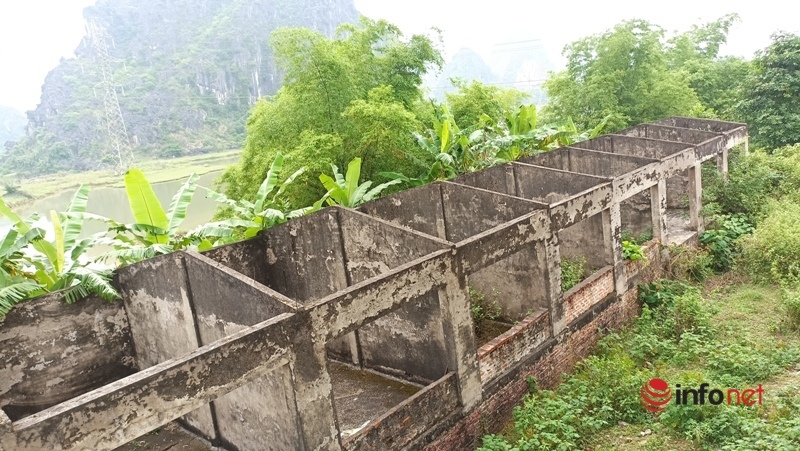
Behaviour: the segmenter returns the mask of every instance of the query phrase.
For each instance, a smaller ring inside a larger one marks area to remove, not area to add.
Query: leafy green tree
[[[362,18],[359,25],[343,25],[332,40],[310,29],[286,28],[273,31],[271,41],[276,59],[285,74],[284,85],[275,97],[258,101],[247,122],[247,138],[240,163],[227,171],[222,178],[227,196],[231,198],[253,198],[276,155],[280,153],[286,157],[288,171],[294,171],[304,166],[309,169],[285,192],[291,203],[297,206],[309,205],[327,191],[312,174],[320,174],[332,164],[343,166],[356,157],[364,158],[365,178],[374,179],[377,172],[399,167],[414,172],[422,171],[425,156],[408,136],[421,125],[409,113],[420,96],[421,77],[432,67],[441,65],[442,57],[434,42],[428,37],[416,35],[404,40],[398,28],[386,22]]]
[[[636,123],[646,122],[672,115],[698,115],[730,117],[737,87],[737,77],[741,76],[746,65],[743,61],[731,58],[718,59],[719,47],[726,41],[728,31],[738,18],[733,14],[709,23],[694,27],[687,32],[669,39],[662,28],[642,20],[624,21],[605,33],[588,37],[567,46],[564,53],[568,60],[567,69],[555,75],[544,84],[551,101],[543,113],[552,121],[556,117],[572,117],[579,129],[593,128],[608,116],[606,131],[614,131]]]
[[[746,80],[743,87],[743,99],[737,108],[743,120],[749,124],[751,136],[756,144],[772,149],[785,145],[800,142],[800,110],[797,106],[800,102],[800,36],[787,33],[778,33],[772,36],[773,41],[770,46],[759,52],[754,60],[752,72]]]
[[[729,14],[709,23],[693,26],[690,30],[671,39],[667,49],[668,64],[672,70],[684,70],[688,75],[689,84],[696,93],[702,106],[702,110],[695,112],[699,115],[730,120],[736,119],[734,107],[739,100],[740,85],[747,75],[750,64],[742,59],[735,57],[719,57],[720,46],[726,42],[728,34],[733,25],[740,21],[737,14]]]
[[[474,79],[469,83],[461,79],[452,79],[452,83],[459,90],[454,93],[446,93],[445,98],[448,106],[456,123],[463,127],[467,127],[480,121],[482,116],[489,116],[494,122],[499,120],[507,113],[520,105],[530,95],[512,88],[503,88],[495,86],[486,85]]]

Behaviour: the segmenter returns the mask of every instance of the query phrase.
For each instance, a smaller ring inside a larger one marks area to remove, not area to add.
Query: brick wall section
[[[344,442],[343,446],[349,451],[398,449],[408,445],[410,441],[435,424],[445,418],[458,408],[457,387],[454,372],[449,374],[429,385],[391,410],[358,434]]]
[[[610,296],[596,304],[564,330],[559,336],[549,340],[533,354],[500,376],[488,386],[484,386],[484,400],[466,416],[452,422],[446,430],[431,430],[427,435],[428,443],[419,442],[418,446],[428,450],[445,451],[472,449],[480,445],[480,439],[483,434],[499,432],[509,420],[514,407],[524,398],[529,389],[526,379],[530,377],[535,378],[540,388],[554,388],[561,382],[563,374],[570,372],[575,363],[590,355],[601,335],[598,330],[619,328],[633,318],[639,310],[637,289],[632,289],[620,297]]]
[[[481,381],[484,386],[489,382],[534,351],[553,334],[550,325],[549,314],[545,309],[531,314],[515,325],[509,330],[485,344],[478,351]]]
[[[565,316],[567,324],[571,323],[598,302],[614,291],[614,282],[613,267],[606,266],[578,284],[564,294],[564,298]]]

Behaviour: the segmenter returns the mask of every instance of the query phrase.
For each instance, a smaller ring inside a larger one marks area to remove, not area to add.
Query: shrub
[[[735,258],[739,252],[739,248],[737,239],[744,235],[751,233],[754,229],[750,221],[746,215],[737,213],[729,215],[714,215],[712,222],[712,227],[702,233],[699,238],[699,241],[708,252],[711,257],[712,268],[720,273],[729,270],[732,266]]]
[[[786,312],[786,321],[790,329],[795,330],[800,330],[800,290],[796,289],[788,290],[790,289],[784,289],[782,295],[782,300],[783,306]]]
[[[470,287],[469,294],[471,311],[473,320],[476,324],[484,320],[494,320],[500,317],[502,313],[502,310],[499,304],[495,301],[490,302],[485,299],[485,295],[471,288]]]
[[[669,275],[674,279],[701,282],[713,274],[712,263],[713,265],[713,259],[707,250],[699,247],[681,245],[677,246],[673,245],[668,247],[670,256],[667,269]]]
[[[772,201],[769,208],[770,214],[762,220],[751,235],[744,237],[741,242],[743,254],[741,259],[743,267],[758,280],[765,281],[769,280],[783,284],[791,284],[800,282],[800,220],[800,204],[786,201],[780,202]]]
[[[628,260],[635,261],[642,260],[646,260],[646,257],[643,252],[642,246],[634,242],[622,240],[622,247],[623,259]]]
[[[584,279],[586,260],[584,257],[563,257],[562,255],[561,266],[562,291],[565,292],[569,290],[579,283]]]

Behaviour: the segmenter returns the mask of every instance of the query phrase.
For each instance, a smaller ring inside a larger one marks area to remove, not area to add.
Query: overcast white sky
[[[770,35],[778,30],[800,33],[800,3],[783,0],[674,0],[659,2],[638,0],[634,1],[573,1],[497,0],[488,2],[441,0],[355,0],[356,8],[367,17],[388,19],[407,33],[421,33],[434,26],[443,30],[446,54],[451,55],[461,47],[472,47],[487,59],[493,44],[539,38],[553,62],[560,68],[563,63],[560,53],[564,45],[587,35],[602,32],[622,20],[640,18],[659,24],[668,30],[685,30],[695,23],[708,21],[733,11],[741,15],[741,22],[736,25],[723,52],[750,58],[754,51],[768,45]],[[38,103],[41,86],[48,71],[56,65],[60,58],[71,56],[83,34],[82,8],[92,4],[95,0],[0,0],[0,104],[13,106],[21,111],[32,109]]]

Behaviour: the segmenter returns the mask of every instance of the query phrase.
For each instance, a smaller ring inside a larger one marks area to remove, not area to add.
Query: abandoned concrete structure
[[[621,232],[652,229],[656,243],[690,242],[701,228],[701,163],[712,160],[725,173],[729,149],[748,140],[746,124],[683,118],[668,118],[493,168],[391,195],[354,209],[330,208],[267,230],[254,239],[200,253],[179,251],[118,270],[116,281],[124,302],[109,303],[93,298],[67,306],[56,292],[22,304],[0,321],[0,450],[111,450],[176,419],[189,430],[216,445],[230,450],[295,449],[470,449],[485,432],[497,432],[527,390],[525,378],[533,375],[542,387],[557,385],[560,375],[591,351],[600,328],[619,327],[638,312],[636,282],[659,271],[659,245],[648,245],[648,265],[622,260]],[[508,330],[478,346],[470,310],[468,288],[478,290],[499,304]],[[586,279],[564,294],[561,288],[561,256],[583,256],[588,264]]]

